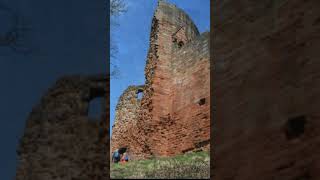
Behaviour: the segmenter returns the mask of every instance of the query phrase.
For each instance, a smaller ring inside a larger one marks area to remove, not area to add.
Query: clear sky
[[[111,79],[110,89],[110,128],[114,124],[115,109],[118,99],[126,88],[130,85],[141,85],[145,83],[144,74],[144,69],[146,61],[147,53],[149,46],[149,36],[151,28],[151,21],[157,4],[157,0],[125,0],[128,6],[128,10],[125,14],[121,15],[118,19],[119,26],[113,29],[111,34],[115,40],[118,46],[118,53],[116,59],[114,61],[119,68],[120,74],[118,78]],[[200,32],[201,33],[210,30],[210,0],[166,0],[169,2],[175,4],[186,12],[191,18],[197,26]]]
[[[0,36],[6,33],[11,27],[10,21],[12,22],[10,13],[3,11],[1,7],[6,6],[17,12],[31,29],[26,35],[26,39],[23,40],[24,45],[34,51],[28,55],[17,54],[9,48],[0,46],[0,80],[1,84],[0,97],[0,118],[1,122],[0,131],[0,140],[1,144],[0,155],[0,180],[7,180],[14,179],[16,168],[16,148],[19,143],[19,139],[23,134],[26,119],[35,104],[39,102],[40,97],[48,90],[59,77],[69,74],[86,74],[105,73],[107,70],[106,59],[107,55],[106,46],[107,38],[106,23],[107,25],[106,5],[106,1],[76,0],[56,0],[52,1],[34,0],[0,0]]]

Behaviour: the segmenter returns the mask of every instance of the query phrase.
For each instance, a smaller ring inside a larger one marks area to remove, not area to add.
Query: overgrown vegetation
[[[168,178],[173,179],[182,178],[186,179],[203,178],[210,179],[210,157],[208,152],[198,152],[196,153],[190,153],[173,157],[167,158],[154,158],[146,160],[129,161],[125,164],[111,164],[111,169],[110,173],[112,178],[117,178],[115,179],[124,178],[145,178],[149,179],[160,178]]]

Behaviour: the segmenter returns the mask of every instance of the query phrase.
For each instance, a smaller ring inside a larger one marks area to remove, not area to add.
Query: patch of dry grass
[[[198,152],[196,153],[191,153],[177,156],[168,158],[155,158],[146,160],[130,161],[127,163],[122,165],[120,164],[111,164],[111,178],[144,178],[151,179],[155,178],[178,179],[182,178],[186,179],[203,178],[209,179],[210,175],[210,158],[208,152]]]

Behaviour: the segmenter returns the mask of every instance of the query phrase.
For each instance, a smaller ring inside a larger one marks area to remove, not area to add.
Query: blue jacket
[[[113,158],[116,159],[118,159],[120,156],[118,151],[115,151],[113,154]]]

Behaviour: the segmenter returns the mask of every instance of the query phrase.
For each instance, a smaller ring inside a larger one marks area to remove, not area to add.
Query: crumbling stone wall
[[[171,117],[176,124],[168,126],[168,131],[167,136],[169,143],[168,149],[171,150],[170,154],[174,154],[177,152],[185,152],[196,149],[203,149],[208,150],[210,145],[210,81],[209,74],[210,76],[209,53],[209,33],[203,33],[203,34],[187,44],[174,54],[171,65],[173,77],[172,84],[173,82],[172,111]]]
[[[113,126],[113,133],[111,141],[113,145],[111,151],[111,152],[115,152],[115,148],[128,148],[127,152],[132,159],[133,154],[138,154],[142,151],[140,142],[138,137],[136,133],[137,131],[137,121],[140,109],[141,109],[141,99],[138,99],[138,93],[143,92],[143,86],[129,86],[120,97],[116,108],[115,123]]]
[[[145,71],[146,80],[140,109],[137,116],[135,128],[131,128],[137,135],[139,141],[138,145],[129,144],[130,149],[136,149],[134,155],[140,158],[146,158],[153,155],[158,156],[167,156],[174,155],[202,148],[208,150],[210,142],[209,83],[209,39],[208,32],[200,35],[196,27],[188,15],[174,5],[160,1],[153,17],[150,38],[150,44]],[[116,123],[112,133],[118,134],[120,131]],[[116,142],[111,141],[112,149],[119,148]],[[199,105],[200,98],[206,98],[206,103]],[[185,84],[181,84],[182,80]],[[116,121],[119,121],[116,116]]]
[[[320,95],[319,87],[320,81],[319,47],[320,21],[320,11],[319,0],[289,0],[277,1],[273,0],[259,1],[244,1],[230,0],[228,1],[216,1],[213,8],[214,24],[214,47],[213,94],[214,117],[217,121],[214,125],[214,159],[213,179],[262,180],[277,179],[281,180],[306,179],[318,179],[320,166],[319,148],[320,144],[320,121],[319,117]]]
[[[109,136],[107,118],[109,112],[107,103],[108,87],[107,80],[104,75],[88,76],[69,76],[59,79],[53,87],[48,91],[39,104],[34,107],[26,123],[25,131],[18,150],[19,160],[16,176],[16,180],[23,180],[84,179],[109,179],[108,168],[109,160],[107,154],[109,154],[108,135]],[[102,97],[104,102],[101,108],[103,108],[103,113],[99,119],[89,119],[88,112],[89,101],[96,97]]]

